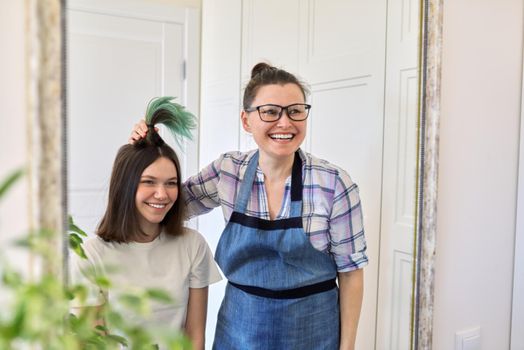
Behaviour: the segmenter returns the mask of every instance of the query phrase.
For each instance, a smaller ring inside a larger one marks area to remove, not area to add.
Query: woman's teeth
[[[154,208],[161,209],[166,207],[166,204],[162,204],[146,203],[150,206]]]
[[[293,135],[291,134],[272,134],[269,136],[273,139],[292,139],[293,137]]]

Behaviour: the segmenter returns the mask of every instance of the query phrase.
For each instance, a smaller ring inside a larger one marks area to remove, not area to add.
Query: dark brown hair
[[[158,118],[153,117],[153,124],[149,126],[147,136],[133,145],[127,144],[120,148],[115,159],[111,176],[107,208],[97,230],[97,234],[106,241],[115,242],[129,242],[146,235],[141,229],[139,223],[139,215],[135,202],[136,194],[140,179],[144,170],[159,158],[163,157],[172,161],[176,168],[179,179],[177,184],[178,192],[178,197],[174,204],[160,224],[166,234],[177,235],[182,233],[183,223],[185,216],[185,203],[182,192],[180,178],[182,172],[178,158],[174,150],[168,145],[163,140],[154,129],[154,125]]]
[[[266,63],[262,62],[255,65],[252,69],[251,74],[251,78],[244,91],[243,102],[243,108],[246,109],[253,107],[251,105],[257,94],[260,88],[266,85],[277,84],[282,85],[290,83],[291,84],[296,84],[302,92],[305,100],[309,92],[308,88],[294,75],[282,69],[274,67]]]

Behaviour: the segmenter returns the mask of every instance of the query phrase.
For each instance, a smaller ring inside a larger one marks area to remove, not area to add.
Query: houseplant
[[[154,349],[159,347],[153,343],[162,344],[162,348],[171,349],[190,349],[191,345],[186,338],[172,330],[146,329],[133,324],[119,312],[122,307],[132,312],[143,314],[148,312],[150,302],[170,302],[168,295],[161,290],[144,290],[134,293],[125,293],[121,295],[119,308],[111,306],[104,307],[101,314],[96,314],[92,308],[87,308],[75,316],[69,311],[69,302],[74,298],[85,298],[88,289],[82,285],[66,285],[62,277],[43,271],[35,276],[26,276],[11,266],[3,254],[3,246],[0,250],[0,268],[3,292],[7,295],[8,303],[3,303],[0,315],[0,349],[43,349],[47,350],[118,349],[124,346],[130,349]],[[42,230],[30,233],[15,244],[26,249],[36,260],[57,258],[45,242],[57,233]],[[86,235],[70,218],[68,235],[71,251],[85,258],[82,246],[83,239]],[[0,203],[8,191],[22,176],[22,171],[15,171],[0,183]],[[101,315],[112,327],[94,326],[95,322]],[[110,286],[111,281],[103,277],[96,277],[96,282],[104,286]]]

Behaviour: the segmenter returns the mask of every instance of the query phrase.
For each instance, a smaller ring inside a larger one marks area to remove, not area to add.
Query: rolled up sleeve
[[[221,161],[223,157],[219,158],[201,170],[198,174],[191,177],[183,184],[183,192],[187,207],[188,215],[188,219],[208,212],[220,205],[220,201],[217,186],[219,181]]]
[[[346,272],[362,268],[368,264],[368,258],[366,254],[367,247],[365,238],[362,209],[358,186],[352,181],[347,173],[341,171],[336,179],[332,210],[329,222],[330,250],[334,258],[339,272]]]

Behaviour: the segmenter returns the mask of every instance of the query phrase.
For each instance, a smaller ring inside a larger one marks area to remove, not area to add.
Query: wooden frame
[[[443,0],[423,0],[422,7],[422,22],[420,80],[420,113],[417,200],[417,214],[415,252],[415,267],[414,300],[412,348],[419,350],[432,348],[434,281],[434,259],[436,251],[437,192],[438,176],[438,150],[440,107],[442,24]]]
[[[65,95],[66,91],[65,66],[65,11],[64,0],[27,0],[27,22],[29,49],[28,112],[30,136],[31,164],[30,174],[31,182],[33,226],[58,232],[50,243],[57,251],[58,259],[46,262],[45,267],[67,275],[67,242],[66,227],[67,223],[66,178],[66,141]],[[440,101],[440,79],[443,0],[423,0],[422,7],[421,83],[419,146],[419,166],[416,237],[416,255],[412,344],[413,349],[430,349],[432,340],[434,264],[436,229],[438,152]]]
[[[65,156],[66,154],[65,129],[65,85],[64,0],[26,0],[28,57],[27,62],[28,73],[27,86],[28,135],[30,163],[31,228],[37,232],[44,230],[52,233],[52,238],[46,241],[51,251],[57,251],[43,262],[42,268],[57,274],[63,274],[65,280],[67,275],[67,258],[66,229],[67,221]]]

